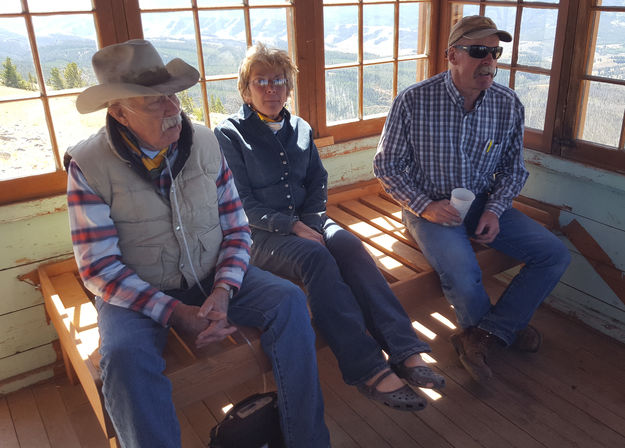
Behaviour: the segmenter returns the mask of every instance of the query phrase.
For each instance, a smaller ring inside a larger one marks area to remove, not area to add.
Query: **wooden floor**
[[[431,315],[436,312],[454,322],[453,313],[443,298],[419,300],[416,296],[408,313],[433,333],[431,342],[434,365],[447,376],[447,385],[439,399],[429,399],[429,406],[422,412],[410,413],[391,410],[368,400],[343,383],[335,359],[326,347],[319,352],[319,364],[326,409],[326,423],[330,429],[333,447],[399,448],[404,447],[434,448],[439,447],[517,447],[521,448],[542,447],[625,447],[625,346],[545,307],[540,308],[532,321],[544,334],[543,347],[539,353],[531,355],[506,351],[490,361],[496,378],[487,386],[476,385],[460,366],[447,338],[453,331]],[[108,447],[80,385],[72,387],[64,376],[13,393],[0,399],[0,447],[63,447]],[[182,429],[184,447],[207,446],[210,429],[222,415],[221,407],[262,389],[262,380],[258,380],[178,410]],[[502,287],[498,282],[489,282],[488,289],[492,296],[497,296]]]

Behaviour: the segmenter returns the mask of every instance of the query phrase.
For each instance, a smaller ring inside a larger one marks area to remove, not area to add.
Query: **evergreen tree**
[[[211,112],[224,114],[225,112],[226,114],[225,109],[219,97],[215,97],[212,93],[211,95],[210,100],[210,108]]]
[[[77,88],[84,87],[86,84],[82,77],[82,71],[80,70],[75,62],[72,62],[67,64],[66,68],[64,70],[64,74],[65,84],[66,88]]]
[[[65,89],[65,85],[63,80],[61,77],[59,69],[55,67],[53,67],[50,71],[50,82],[54,89],[56,90],[60,90]]]
[[[4,86],[18,88],[23,88],[24,82],[21,76],[17,71],[17,67],[11,61],[10,57],[7,57],[5,61],[2,65],[3,69],[0,73],[0,78]]]

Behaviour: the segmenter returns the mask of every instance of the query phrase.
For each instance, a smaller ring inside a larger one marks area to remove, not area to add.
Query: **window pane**
[[[243,4],[243,0],[197,0],[198,7],[204,7],[225,6],[240,6]],[[166,1],[168,0],[163,0]]]
[[[139,3],[140,9],[144,10],[147,9],[176,8],[186,8],[191,7],[191,0],[140,0]]]
[[[200,11],[199,15],[205,70],[207,76],[215,75],[236,74],[240,63],[245,54],[246,48],[245,24],[242,10],[225,10],[221,11]]]
[[[617,147],[618,145],[625,108],[625,86],[613,85],[604,83],[590,82],[585,119],[582,138],[586,140],[610,146]]]
[[[613,12],[600,12],[600,18],[597,35],[597,39],[592,69],[592,75],[594,75],[625,80],[625,42],[623,38],[623,33],[625,30],[625,13]]]
[[[0,98],[4,99],[11,98],[19,98],[37,96],[39,92],[33,60],[29,42],[27,36],[25,22],[23,18],[6,18],[0,20],[0,46],[2,50],[0,54]]]
[[[508,7],[487,7],[485,10],[485,15],[493,20],[499,29],[505,30],[514,36],[516,13],[516,8]],[[503,47],[503,53],[499,61],[510,65],[513,46],[513,42],[501,42],[501,40],[499,45]]]
[[[2,141],[0,148],[0,180],[5,180],[34,175],[54,172],[56,168],[54,160],[47,126],[41,100],[29,100],[0,104],[0,137]]]
[[[169,62],[175,58],[179,58],[198,69],[198,59],[195,38],[195,30],[191,11],[187,12],[149,13],[142,14],[141,17],[144,33],[144,37],[149,40],[155,47],[165,63]]]
[[[424,38],[419,43],[419,35],[426,30],[419,30],[419,19],[422,7],[427,5],[410,3],[410,4],[400,4],[399,23],[399,48],[398,52],[399,56],[410,56],[422,53],[426,43]],[[393,36],[391,34],[389,38]]]
[[[507,87],[509,87],[510,81],[510,72],[509,70],[498,67],[496,76],[495,81],[498,83]]]
[[[428,63],[427,59],[417,59],[419,60],[407,61],[402,61],[398,63],[398,80],[397,91],[398,93],[410,86],[426,78],[428,69]]]
[[[604,0],[601,2],[601,6],[625,6],[625,0]]]
[[[228,116],[238,111],[242,104],[242,100],[237,89],[237,80],[231,80],[217,81],[207,83],[207,93],[209,105],[211,109],[210,118],[211,127],[213,128],[224,120]]]
[[[324,5],[333,4],[349,3],[353,3],[356,1],[352,0],[324,0],[323,3]]]
[[[324,34],[325,64],[328,65],[357,61],[358,37],[358,32],[357,25],[358,21],[357,14],[358,11],[356,6],[343,6],[339,7],[330,7],[324,8]]]
[[[201,99],[201,88],[198,83],[190,88],[176,94],[180,102],[182,110],[183,110],[191,121],[204,124],[204,114],[203,103]]]
[[[367,5],[363,6],[363,59],[368,60],[380,58],[389,58],[393,57],[393,41],[394,19],[394,6],[388,5]]]
[[[399,93],[416,82],[417,78],[416,61],[403,61],[398,63],[398,73],[397,92]]]
[[[14,13],[21,12],[22,10],[20,0],[3,0],[0,4],[0,13]]]
[[[392,92],[393,65],[389,63],[370,66],[365,66],[363,70],[363,112],[365,117],[367,116],[385,114],[389,111],[393,97]]]
[[[95,84],[96,80],[91,63],[91,57],[97,50],[96,35],[93,17],[89,15],[61,15],[37,17],[32,17],[42,69],[47,89],[52,90],[58,90],[80,88]]]
[[[358,73],[356,68],[326,70],[326,120],[328,123],[333,122],[354,119],[358,118],[358,92],[357,85]]]
[[[286,16],[286,9],[278,8],[270,9],[250,9],[251,34],[253,43],[262,42],[267,45],[273,47],[277,47],[282,49],[288,51],[288,40]]]
[[[29,12],[41,12],[64,11],[90,11],[93,9],[91,0],[58,0],[54,1],[48,0],[28,0]]]
[[[519,50],[518,63],[523,65],[536,66],[551,69],[554,47],[556,26],[557,22],[557,10],[525,8],[523,10],[519,42]]]
[[[463,17],[468,16],[475,15],[479,15],[479,5],[465,5],[457,3],[452,3],[451,8],[451,12],[450,16],[451,20],[450,25],[452,26]]]
[[[545,75],[517,72],[515,79],[515,90],[524,106],[525,106],[525,126],[536,129],[543,130],[549,87],[550,77]]]
[[[268,5],[283,4],[287,4],[292,2],[289,0],[249,0],[248,2],[250,6],[259,5]]]
[[[76,109],[76,96],[51,98],[49,102],[61,160],[67,148],[73,146],[96,132],[105,125],[106,109],[87,114],[80,114]]]

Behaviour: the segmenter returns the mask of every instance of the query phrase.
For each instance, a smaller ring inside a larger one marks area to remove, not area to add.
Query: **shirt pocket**
[[[484,140],[480,145],[481,151],[478,152],[475,165],[479,172],[483,175],[489,176],[493,173],[498,163],[502,153],[505,142],[494,140]]]

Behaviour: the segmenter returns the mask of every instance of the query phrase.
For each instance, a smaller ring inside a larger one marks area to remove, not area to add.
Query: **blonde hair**
[[[276,48],[269,48],[259,41],[256,44],[248,48],[246,55],[239,68],[237,85],[240,95],[244,102],[249,102],[251,95],[249,88],[250,78],[252,71],[254,67],[260,65],[266,68],[272,69],[276,68],[284,72],[284,75],[287,81],[287,97],[291,93],[294,83],[294,75],[299,71],[286,51]]]

